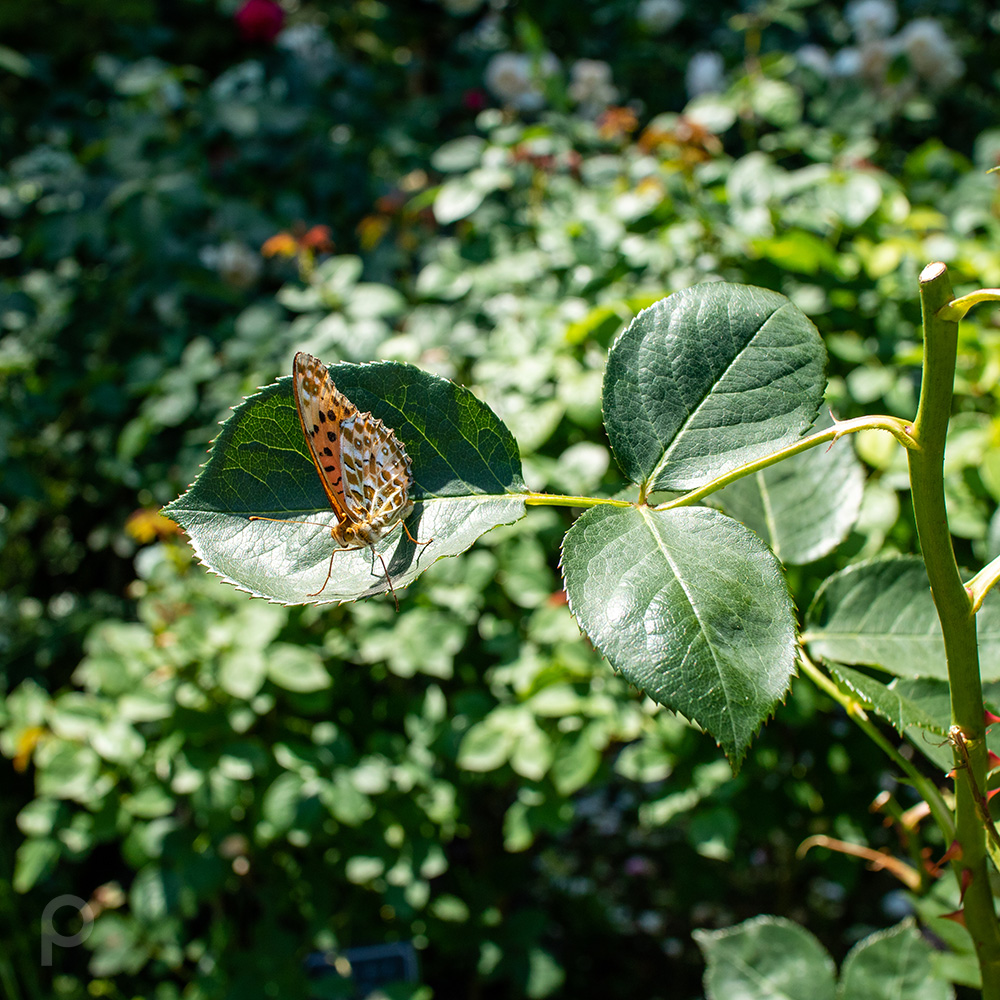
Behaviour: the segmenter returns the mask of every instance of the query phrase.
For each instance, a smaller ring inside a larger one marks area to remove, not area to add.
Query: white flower
[[[521,110],[530,111],[537,110],[544,106],[545,100],[540,84],[558,72],[559,64],[555,57],[547,51],[539,60],[525,53],[502,52],[495,55],[488,64],[485,73],[485,84],[491,92],[503,102]]]
[[[723,88],[724,76],[724,62],[722,57],[719,53],[712,51],[705,51],[694,54],[688,64],[685,77],[686,87],[689,97],[695,97],[703,94],[719,92]]]
[[[217,247],[211,246],[202,248],[199,255],[202,262],[205,266],[217,271],[224,281],[234,287],[242,289],[248,288],[256,282],[262,270],[262,263],[259,255],[242,242],[231,240],[223,243]]]
[[[570,72],[571,81],[568,91],[569,97],[584,108],[595,113],[604,109],[616,99],[618,93],[612,82],[612,69],[606,62],[588,59],[579,59],[572,65]]]
[[[944,87],[960,79],[964,72],[964,63],[958,55],[953,43],[946,35],[940,22],[931,18],[920,18],[911,22],[900,32],[899,42],[915,72],[935,87]]]
[[[858,73],[865,80],[873,84],[883,84],[886,80],[888,67],[897,49],[894,40],[889,39],[875,40],[867,42],[860,47]]]
[[[822,78],[828,78],[832,72],[832,64],[831,57],[820,45],[808,44],[799,48],[795,54],[798,64],[811,70]]]
[[[831,66],[832,75],[841,78],[852,78],[861,75],[862,59],[860,49],[853,47],[847,47],[838,51],[833,58]]]
[[[315,84],[322,84],[332,75],[336,66],[336,51],[332,42],[322,27],[314,24],[302,23],[285,29],[278,35],[275,42],[276,46],[290,53],[296,60],[296,64],[310,81]]]
[[[661,34],[673,27],[683,16],[684,8],[680,0],[641,0],[636,14],[639,24],[653,34]]]
[[[845,17],[859,42],[866,42],[887,37],[897,24],[897,14],[894,3],[889,0],[854,0],[846,8]]]

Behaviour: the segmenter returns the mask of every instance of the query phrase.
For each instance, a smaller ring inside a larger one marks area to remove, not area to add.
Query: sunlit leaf
[[[323,585],[334,547],[328,528],[337,522],[309,454],[294,403],[290,378],[284,378],[239,405],[216,440],[205,468],[192,487],[164,510],[187,530],[199,559],[211,570],[250,594],[289,604],[304,603]],[[485,531],[523,516],[523,486],[516,446],[507,429],[485,405],[456,384],[407,365],[382,362],[368,365],[340,364],[330,369],[336,385],[361,411],[370,411],[395,430],[412,460],[414,509],[406,526],[421,545],[411,543],[400,525],[377,546],[396,589],[403,588],[438,558],[463,552]],[[388,590],[381,563],[367,548],[337,551],[333,556],[333,574],[316,603],[348,600]],[[280,519],[276,522],[248,520],[251,515]]]
[[[691,489],[797,439],[814,423],[824,391],[825,352],[816,328],[797,307],[781,294],[750,286],[710,282],[677,292],[642,312],[616,340],[609,355],[604,382],[604,410],[609,439],[620,466],[631,481],[645,485],[648,491]]]
[[[612,665],[649,697],[697,722],[718,741],[736,769],[757,730],[787,691],[794,669],[795,622],[778,561],[754,533],[720,512],[703,507],[656,511],[646,507],[593,507],[577,520],[563,541],[562,567],[570,606],[581,627]]]

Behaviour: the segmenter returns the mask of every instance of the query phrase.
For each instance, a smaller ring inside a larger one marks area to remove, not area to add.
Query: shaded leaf
[[[571,609],[591,641],[624,676],[655,701],[694,720],[718,741],[736,769],[756,731],[788,689],[794,668],[795,625],[790,601],[777,560],[756,535],[729,517],[709,508],[679,508],[657,512],[648,507],[594,507],[578,519],[563,540],[562,566]]]
[[[713,931],[698,929],[692,933],[707,962],[704,984],[707,1000],[802,1000],[835,1000],[835,967],[832,959],[817,939],[805,929],[785,918],[761,915],[734,927]]]
[[[936,766],[947,773],[954,765],[952,746],[945,738],[951,723],[950,687],[947,681],[935,678],[913,678],[895,677],[888,684],[844,665],[829,663],[828,669],[857,695],[866,707],[888,722],[903,735]],[[1000,696],[1000,683],[984,684],[984,697],[989,705],[995,706]],[[1000,727],[990,727],[986,737],[989,748],[1000,754]]]
[[[946,682],[930,679],[913,680],[908,687],[901,686],[897,677],[888,685],[842,664],[829,664],[831,672],[852,690],[866,706],[888,722],[902,735],[911,727],[918,727],[945,736],[949,725],[948,700],[948,690]],[[942,694],[946,711],[943,719],[940,714],[940,701]],[[928,711],[927,700],[939,711]]]
[[[293,398],[291,378],[283,378],[241,403],[224,425],[202,473],[188,491],[164,510],[187,530],[199,559],[211,570],[248,593],[286,604],[305,603],[323,584],[334,548],[328,528],[337,523],[310,457]],[[381,362],[361,365],[343,363],[330,368],[337,387],[362,411],[370,411],[396,432],[411,457],[414,479],[411,495],[416,504],[406,526],[421,544],[418,549],[397,526],[377,546],[397,589],[405,586],[437,559],[464,551],[485,531],[523,516],[523,485],[516,445],[508,430],[488,408],[463,387],[405,364]],[[388,590],[380,561],[367,548],[335,551],[332,578],[315,603],[350,600]],[[310,522],[302,524],[247,520],[250,515]]]
[[[610,443],[621,468],[632,482],[645,484],[648,490],[686,490],[702,485],[719,475],[768,454],[800,437],[813,423],[823,396],[825,353],[817,329],[785,296],[756,287],[723,283],[706,283],[674,294],[641,312],[611,347],[604,380],[604,411]]]
[[[931,957],[934,950],[910,919],[892,928],[871,935],[857,944],[843,962],[838,1000],[951,1000],[955,994],[950,983],[934,978]]]
[[[781,560],[788,564],[804,564],[825,556],[845,539],[858,518],[864,491],[864,473],[854,454],[849,440],[841,439],[830,448],[816,447],[738,480],[712,496],[712,502],[761,536]]]
[[[947,678],[943,639],[924,564],[918,556],[875,560],[854,565],[825,580],[807,613],[803,639],[811,656],[849,664],[872,665],[902,677],[928,677]],[[1000,595],[989,593],[977,616],[981,670],[984,680],[1000,680]]]
[[[12,881],[13,888],[20,893],[26,893],[43,877],[55,869],[60,856],[60,847],[57,839],[46,837],[30,837],[21,843],[17,850]]]

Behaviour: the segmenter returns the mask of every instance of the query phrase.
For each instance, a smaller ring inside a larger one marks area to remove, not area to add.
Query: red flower
[[[465,109],[474,112],[482,111],[487,105],[488,101],[488,95],[482,90],[477,88],[466,90],[462,96],[462,103]]]
[[[244,40],[251,42],[259,41],[268,43],[272,42],[280,31],[284,21],[284,12],[275,0],[247,0],[235,13],[234,18]]]

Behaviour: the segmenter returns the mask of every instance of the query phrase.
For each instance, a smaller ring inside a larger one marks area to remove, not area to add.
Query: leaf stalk
[[[703,486],[653,508],[663,510],[692,504],[721,489],[733,482],[821,444],[834,442],[844,435],[870,429],[884,430],[890,433],[907,449],[914,447],[916,443],[912,435],[912,426],[904,419],[885,415],[869,415],[842,421],[835,421],[833,426],[798,440],[774,453],[723,474]]]

